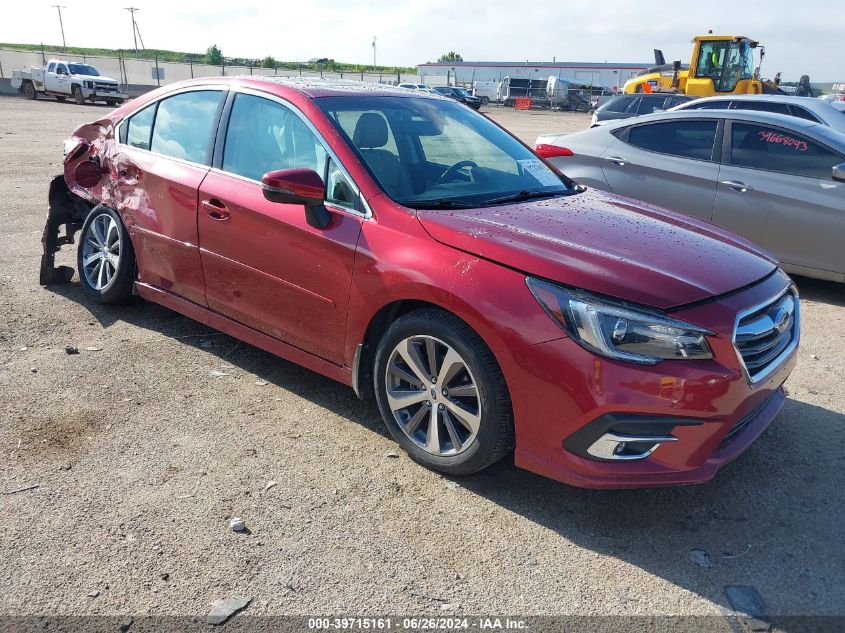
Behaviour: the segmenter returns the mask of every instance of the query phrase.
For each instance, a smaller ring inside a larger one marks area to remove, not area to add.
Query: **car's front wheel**
[[[394,322],[380,341],[375,358],[374,385],[379,408],[391,435],[414,460],[429,468],[454,475],[473,473],[493,464],[513,448],[513,419],[508,389],[495,357],[479,336],[465,323],[453,315],[437,309],[424,309],[409,313]]]
[[[84,97],[80,87],[75,85],[72,90],[72,95],[75,103],[81,106],[84,102]]]
[[[120,303],[132,299],[135,274],[135,257],[131,242],[119,215],[113,210],[103,205],[98,205],[91,210],[82,227],[77,259],[80,280],[85,290],[102,304]]]

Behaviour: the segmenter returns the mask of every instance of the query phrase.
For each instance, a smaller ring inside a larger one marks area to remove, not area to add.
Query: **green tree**
[[[268,56],[264,58],[261,62],[261,67],[266,68],[276,68],[277,62],[273,57],[268,55]]]
[[[216,44],[212,44],[207,50],[205,60],[207,64],[212,65],[221,65],[223,62],[223,55],[221,51]]]
[[[463,60],[462,56],[458,53],[454,51],[450,51],[445,54],[440,56],[438,60],[439,63],[450,62],[462,62]]]

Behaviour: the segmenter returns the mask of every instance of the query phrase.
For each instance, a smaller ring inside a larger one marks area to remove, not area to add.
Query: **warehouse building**
[[[442,78],[449,77],[449,83],[468,85],[476,81],[500,81],[505,77],[527,79],[547,79],[551,76],[574,81],[580,84],[621,88],[625,81],[639,72],[653,65],[653,63],[609,63],[565,62],[496,62],[467,61],[463,62],[428,63],[420,64],[418,70],[422,82],[426,84],[426,76],[430,77],[433,85],[443,83]]]

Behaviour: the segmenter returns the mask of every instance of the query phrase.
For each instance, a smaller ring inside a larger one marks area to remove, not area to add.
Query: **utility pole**
[[[373,64],[374,70],[375,72],[376,66],[376,37],[374,34],[372,43],[373,51]]]
[[[137,29],[134,16],[135,12],[140,9],[133,7],[128,7],[124,9],[131,13],[133,35],[136,58],[137,58],[138,54]]]
[[[51,5],[55,8],[57,8],[59,18],[62,37],[63,45],[63,51],[66,52],[66,45],[65,36],[63,28],[63,22],[62,20],[61,9],[68,7],[61,5]]]

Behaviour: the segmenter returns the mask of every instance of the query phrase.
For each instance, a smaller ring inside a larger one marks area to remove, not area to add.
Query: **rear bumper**
[[[745,451],[774,419],[786,399],[782,386],[793,368],[797,353],[792,351],[763,381],[751,384],[743,371],[733,344],[733,324],[737,313],[770,297],[789,283],[784,274],[777,274],[747,291],[672,315],[718,332],[709,339],[715,358],[704,361],[666,361],[650,366],[612,361],[588,352],[568,337],[524,348],[507,356],[502,364],[511,393],[515,419],[517,466],[578,487],[599,488],[629,488],[701,483],[712,479],[719,469]],[[670,434],[673,441],[660,444],[644,458],[627,461],[602,460],[601,444],[588,453],[584,448],[609,431],[607,420],[623,420],[621,427],[635,428],[626,421],[639,419],[660,426],[660,435]]]

